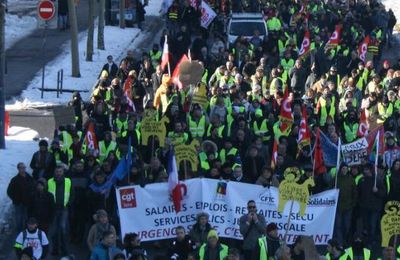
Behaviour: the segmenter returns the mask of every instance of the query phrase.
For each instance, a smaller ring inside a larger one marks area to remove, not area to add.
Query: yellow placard
[[[188,145],[184,144],[180,144],[175,146],[175,152],[176,162],[179,167],[181,161],[189,161],[191,165],[191,168],[193,172],[197,171],[198,163],[198,154],[196,148],[200,145],[198,140],[194,140]]]
[[[300,170],[296,167],[290,167],[285,170],[284,175],[284,180],[280,183],[279,188],[279,196],[278,211],[283,213],[286,203],[291,200],[296,201],[300,204],[300,210],[299,215],[302,216],[305,214],[306,207],[309,199],[309,193],[308,186],[314,186],[315,184],[312,178],[307,179],[303,184],[298,184],[297,182],[300,176]]]
[[[141,125],[141,138],[142,144],[147,145],[148,145],[148,140],[150,136],[155,136],[157,137],[159,141],[160,147],[164,147],[165,145],[166,129],[165,123],[169,123],[169,119],[167,117],[163,117],[160,121],[156,121],[154,118],[150,117],[146,117],[142,120]]]
[[[381,217],[381,223],[382,247],[386,247],[389,246],[389,243],[392,236],[396,235],[400,235],[400,202],[398,201],[388,201],[385,206],[385,214]]]
[[[192,100],[192,104],[198,104],[204,109],[206,109],[208,105],[207,93],[205,84],[201,84],[203,83],[200,84],[194,88]]]

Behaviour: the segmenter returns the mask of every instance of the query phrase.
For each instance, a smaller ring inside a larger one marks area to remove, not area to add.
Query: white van
[[[268,32],[267,27],[262,14],[260,13],[232,13],[231,17],[228,23],[227,30],[227,38],[228,47],[234,43],[238,37],[244,36],[245,38],[250,39],[253,35],[255,30],[258,30],[260,34],[260,38],[263,39],[268,36]]]

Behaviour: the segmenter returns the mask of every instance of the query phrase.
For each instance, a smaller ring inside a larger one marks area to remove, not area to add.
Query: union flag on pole
[[[272,153],[271,164],[271,169],[273,169],[274,170],[276,166],[277,162],[278,148],[278,143],[276,139],[274,139],[273,149]]]
[[[279,118],[281,122],[280,130],[283,132],[289,127],[291,126],[293,122],[293,118],[291,105],[291,101],[289,98],[288,88],[286,88],[285,91],[282,103],[280,109],[280,113]]]
[[[304,37],[301,46],[300,51],[299,49],[298,54],[299,58],[303,58],[304,57],[309,53],[310,49],[311,42],[310,37],[310,32],[307,30],[304,35]]]
[[[302,111],[302,117],[301,119],[299,132],[297,141],[299,148],[300,149],[301,149],[305,146],[310,145],[311,141],[311,136],[310,131],[307,124],[307,115],[306,108],[307,107],[303,106]]]
[[[365,61],[367,52],[369,43],[370,43],[370,37],[368,34],[360,44],[359,43],[358,52],[359,57],[364,63]]]
[[[161,64],[161,68],[164,72],[165,67],[169,62],[169,48],[167,38],[167,36],[165,36],[165,40],[164,44],[162,57]]]
[[[185,61],[189,61],[189,59],[187,55],[185,53],[181,58],[177,65],[176,66],[172,74],[172,79],[173,83],[177,86],[179,90],[183,89],[183,87],[184,87],[182,83],[179,79],[180,69],[181,64]]]
[[[321,139],[320,135],[321,130],[318,129],[316,135],[316,137],[314,147],[314,154],[313,156],[314,160],[313,165],[314,163],[314,173],[315,175],[319,175],[325,173],[327,170],[325,166],[323,155],[323,151],[321,143]]]
[[[89,151],[90,149],[94,156],[97,156],[99,152],[99,149],[97,140],[94,129],[94,122],[92,121],[90,121],[88,125],[87,131],[85,137],[85,143]]]
[[[359,137],[363,137],[367,135],[368,134],[369,126],[366,116],[366,114],[365,109],[363,109],[360,116],[359,127],[358,126],[357,136]]]
[[[329,40],[326,44],[325,49],[326,50],[330,49],[335,48],[340,44],[341,38],[342,25],[337,25],[335,26],[335,30],[332,34]]]

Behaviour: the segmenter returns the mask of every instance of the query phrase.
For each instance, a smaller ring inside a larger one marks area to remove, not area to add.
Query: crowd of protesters
[[[19,233],[15,246],[19,259],[44,259],[48,251],[53,255],[65,256],[71,254],[68,245],[86,243],[90,251],[90,259],[147,259],[148,255],[135,232],[120,238],[115,192],[102,193],[101,187],[129,149],[134,151],[134,163],[128,176],[115,185],[144,185],[168,180],[167,155],[172,145],[199,140],[199,167],[194,173],[189,167],[179,166],[179,179],[201,177],[250,183],[267,187],[278,186],[287,167],[294,166],[301,168],[300,183],[312,176],[316,184],[309,192],[316,193],[336,187],[340,190],[333,238],[328,244],[325,258],[320,256],[311,237],[301,236],[291,248],[279,241],[276,224],[258,214],[255,201],[248,201],[248,213],[240,219],[240,231],[244,238],[243,242],[222,241],[208,222],[208,214],[200,213],[192,230],[176,227],[176,238],[167,246],[162,246],[165,252],[159,259],[348,259],[399,259],[400,248],[395,245],[374,251],[380,244],[379,222],[386,202],[390,200],[400,201],[400,83],[400,60],[395,63],[381,60],[382,52],[393,47],[392,35],[396,20],[392,11],[375,1],[278,1],[212,0],[206,1],[218,15],[207,29],[201,27],[199,1],[174,0],[171,6],[166,6],[164,14],[166,28],[159,42],[138,58],[132,50],[117,66],[111,55],[102,69],[89,101],[82,100],[79,93],[74,93],[70,104],[74,109],[77,123],[58,128],[51,143],[41,140],[30,164],[33,173],[29,175],[23,162],[18,164],[18,175],[12,179],[7,192],[15,207],[15,220]],[[367,160],[356,166],[341,165],[339,169],[327,168],[315,175],[312,149],[318,128],[334,143],[349,143],[357,139],[361,113],[365,113],[371,130],[382,124],[385,130],[385,153],[379,160],[376,184],[373,164]],[[191,99],[193,87],[178,88],[167,69],[160,66],[165,38],[169,45],[169,67],[172,72],[182,56],[190,51],[191,59],[200,61],[205,69],[200,83],[207,89],[207,105],[194,103]],[[230,47],[225,36],[226,22],[231,12],[256,12],[264,14],[269,36],[262,39],[257,30],[252,37],[239,37]],[[140,127],[142,118],[155,114],[155,118],[168,117],[166,147],[160,147],[158,138],[150,137],[149,145],[142,144]],[[306,122],[311,131],[311,145],[299,145],[298,140],[303,108],[307,111]],[[289,124],[279,117],[282,104],[285,98],[290,99],[293,121]],[[85,137],[92,129],[98,143],[99,153],[86,146]],[[326,47],[326,43],[338,25],[341,29],[341,39],[338,45]],[[310,52],[299,56],[305,32],[310,32]],[[367,35],[370,39],[365,57],[361,57],[359,47]],[[272,151],[276,143],[276,156]]]

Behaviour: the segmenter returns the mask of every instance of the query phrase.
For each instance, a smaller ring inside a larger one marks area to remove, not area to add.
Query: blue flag
[[[323,157],[325,165],[325,166],[330,167],[335,167],[337,163],[337,158],[338,148],[336,144],[332,143],[328,137],[321,131],[320,132],[320,137],[321,145],[323,153]]]

